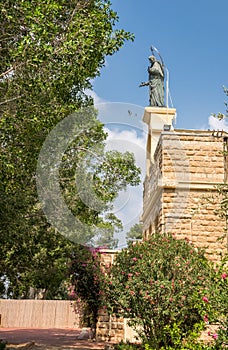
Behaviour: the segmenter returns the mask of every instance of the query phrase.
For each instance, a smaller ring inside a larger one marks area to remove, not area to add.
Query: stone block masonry
[[[104,309],[100,309],[99,313],[96,331],[96,341],[108,341],[112,343],[117,343],[121,341],[126,341],[128,340],[132,342],[136,342],[136,332],[132,328],[127,325],[127,320],[121,317],[117,317],[113,315],[111,317]],[[116,254],[118,254],[118,251],[107,250],[103,250],[101,253],[101,265],[108,267],[113,264]]]
[[[106,309],[100,309],[99,312],[97,325],[96,332],[96,337],[97,341],[109,341],[113,343],[117,343],[124,339],[125,332],[124,319],[109,315],[108,314],[105,310]],[[102,251],[101,252],[101,266],[109,267],[113,264],[115,257],[118,252],[117,251],[109,250],[104,250]]]
[[[176,130],[169,132],[161,132],[154,154],[150,154],[151,160],[150,168],[144,184],[144,206],[143,211],[144,235],[146,237],[156,230],[167,232],[172,232],[178,238],[188,238],[192,243],[198,247],[206,249],[206,253],[213,261],[217,260],[220,253],[224,253],[227,248],[227,238],[225,235],[226,221],[220,218],[216,213],[216,209],[219,209],[220,198],[218,196],[216,189],[217,185],[226,182],[227,164],[227,160],[224,154],[224,150],[227,144],[227,133],[220,133],[219,137],[211,131],[191,130]]]
[[[148,132],[146,166],[146,175],[144,183],[142,220],[145,240],[155,231],[170,232],[180,239],[187,239],[198,248],[205,248],[207,257],[213,261],[217,261],[220,254],[227,251],[226,221],[218,216],[215,211],[219,208],[220,199],[217,193],[216,186],[227,181],[228,166],[227,157],[224,152],[228,147],[228,133],[197,130],[174,130],[172,122],[175,117],[175,109],[146,107],[143,119],[148,126]],[[116,343],[122,340],[135,340],[135,334],[127,325],[127,320],[109,316],[105,310],[100,310],[97,328],[97,340],[109,341]],[[102,256],[102,264],[109,266],[113,263],[116,252],[107,251]],[[170,131],[164,131],[164,126],[170,125]]]

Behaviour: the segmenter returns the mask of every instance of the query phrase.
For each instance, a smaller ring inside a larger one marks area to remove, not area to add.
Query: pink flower
[[[209,321],[208,316],[206,314],[204,317],[204,321],[207,322]]]
[[[76,295],[75,291],[72,290],[70,293],[67,294],[71,297],[75,297]]]
[[[227,273],[224,273],[221,275],[222,279],[226,279],[228,275]]]
[[[164,285],[159,286],[162,288],[165,288]]]
[[[136,261],[137,261],[137,258],[135,257],[131,260]]]
[[[218,340],[218,335],[219,334],[216,333],[212,334],[212,338],[216,340],[217,338]]]
[[[128,277],[132,277],[134,275],[132,273],[128,273]]]
[[[205,296],[203,296],[202,300],[207,303],[209,302],[208,298]]]

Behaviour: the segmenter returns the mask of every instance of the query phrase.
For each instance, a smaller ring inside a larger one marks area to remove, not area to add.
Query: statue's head
[[[149,56],[149,60],[152,64],[153,63],[157,60],[156,59],[154,55],[150,55],[152,56]]]

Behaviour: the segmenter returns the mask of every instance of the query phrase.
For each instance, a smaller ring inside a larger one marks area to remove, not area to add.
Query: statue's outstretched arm
[[[139,86],[140,87],[147,86],[151,83],[147,82],[142,82]]]

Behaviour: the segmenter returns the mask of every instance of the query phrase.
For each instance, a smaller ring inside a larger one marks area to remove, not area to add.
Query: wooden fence
[[[53,300],[10,300],[0,299],[0,327],[8,327],[31,328],[80,328],[80,316],[79,311],[75,312],[74,308],[72,305],[71,301]]]

